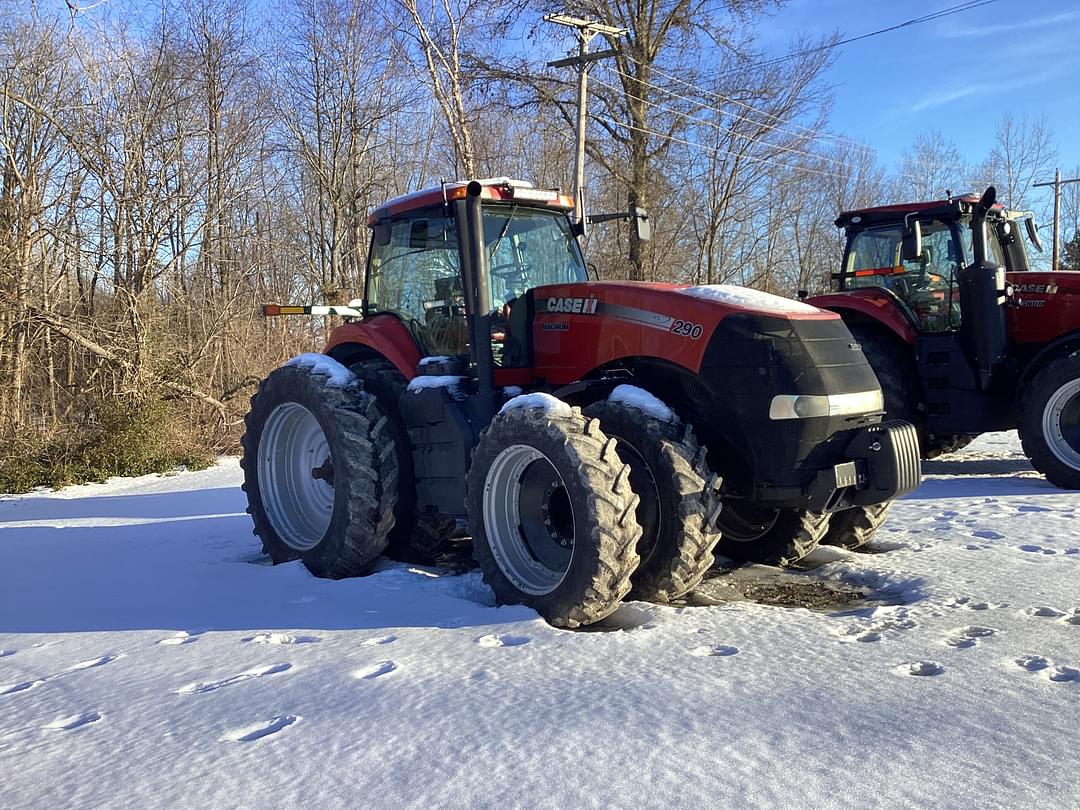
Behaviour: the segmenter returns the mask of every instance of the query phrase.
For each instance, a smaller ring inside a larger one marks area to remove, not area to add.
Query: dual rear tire
[[[299,559],[319,577],[340,578],[366,573],[386,548],[392,528],[398,488],[398,469],[388,422],[371,395],[364,393],[354,373],[323,355],[304,355],[275,370],[260,385],[245,420],[242,465],[249,514],[266,553],[277,563]]]

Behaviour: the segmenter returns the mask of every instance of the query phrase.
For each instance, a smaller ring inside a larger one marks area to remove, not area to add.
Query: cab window
[[[368,312],[389,311],[400,315],[418,339],[423,351],[435,355],[455,355],[467,351],[467,333],[457,240],[452,220],[440,212],[415,215],[376,226],[372,246],[368,271]]]
[[[964,254],[951,224],[935,219],[919,221],[922,232],[922,254],[917,261],[904,261],[902,257],[903,226],[899,224],[867,229],[856,234],[850,245],[845,262],[844,289],[872,287],[883,287],[892,291],[905,303],[925,332],[945,332],[959,327],[959,305],[957,275],[962,265]]]

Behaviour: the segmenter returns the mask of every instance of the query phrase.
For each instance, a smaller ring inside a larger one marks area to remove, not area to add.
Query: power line
[[[765,141],[761,138],[741,133],[712,121],[692,115],[658,103],[653,103],[649,105],[668,112],[680,118],[698,123],[729,134],[737,138],[753,143],[759,143],[781,151],[814,159],[844,165],[845,161],[841,159],[806,151],[795,147]],[[594,77],[594,81],[598,84],[609,89],[624,93],[626,97],[646,103],[648,101],[633,94],[626,92],[621,88],[614,86]],[[806,138],[775,127],[771,131],[784,133],[800,138]],[[731,116],[739,120],[745,120],[757,126],[768,126],[737,116]],[[722,111],[704,104],[704,108],[720,112]]]
[[[813,140],[832,140],[842,144],[847,144],[866,152],[875,152],[874,148],[867,144],[842,136],[820,131],[791,122],[781,116],[761,110],[749,104],[697,86],[679,77],[669,74],[654,66],[649,66],[652,72],[659,74],[706,96],[711,96],[725,103],[729,103],[754,113],[762,117],[783,123],[785,127],[777,126],[773,127],[778,131],[797,137],[813,136]],[[678,93],[650,82],[644,81],[614,68],[607,67],[607,69],[667,96],[697,104],[699,100]],[[702,105],[709,109],[723,113],[737,120],[742,120],[760,126],[761,122],[748,117],[734,114],[709,105]],[[802,130],[805,135],[783,128],[792,127],[797,130]],[[628,59],[636,64],[642,63],[626,54]]]
[[[647,103],[651,107],[659,108],[681,118],[696,122],[728,133],[742,139],[757,142],[755,138],[742,134],[711,121],[685,113],[669,106],[647,100],[598,79],[594,79],[598,84],[621,93],[630,98]],[[756,126],[768,126],[761,121],[727,112],[719,108],[701,103],[696,99],[673,92],[647,82],[638,82],[643,85],[651,88],[662,94],[698,105],[702,109],[709,110],[726,115],[736,120],[744,121]],[[788,146],[772,143],[770,146],[779,150],[843,166],[847,165],[847,161],[815,152],[811,152]],[[795,138],[813,141],[820,140],[826,134],[805,127],[789,124],[805,131],[806,135],[774,125],[772,131],[789,135]],[[917,182],[923,179],[919,175],[896,172],[895,177]],[[962,175],[966,173],[967,167],[947,166],[938,168]],[[781,121],[787,121],[783,117],[751,108],[763,117]],[[861,145],[867,154],[873,154],[875,150],[868,145]],[[649,131],[658,137],[665,138],[670,136],[653,131]],[[628,75],[615,69],[607,68],[621,76]]]
[[[749,68],[766,67],[803,56],[830,50],[845,45],[915,25],[939,19],[992,4],[999,0],[970,0],[965,2],[918,17],[903,21],[899,23],[832,43],[769,59],[745,65],[717,75],[716,79],[737,73]]]

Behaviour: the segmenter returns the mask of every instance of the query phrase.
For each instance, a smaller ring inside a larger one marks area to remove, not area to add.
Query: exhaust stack
[[[1005,269],[991,261],[987,247],[986,220],[987,214],[996,201],[996,189],[991,185],[983,194],[973,213],[972,220],[974,262],[961,270],[958,275],[961,315],[961,336],[973,361],[981,389],[986,391],[991,386],[997,366],[1007,358],[1007,343]]]

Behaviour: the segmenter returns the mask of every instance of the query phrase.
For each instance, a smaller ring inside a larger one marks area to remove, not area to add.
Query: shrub
[[[167,472],[181,465],[190,469],[203,469],[214,461],[213,451],[199,440],[190,421],[178,415],[168,403],[155,399],[136,400],[120,398],[92,403],[88,406],[88,417],[84,430],[59,435],[35,445],[16,441],[11,442],[0,460],[0,492],[19,493],[41,486],[59,487],[70,484],[104,480],[112,476],[132,476]]]

